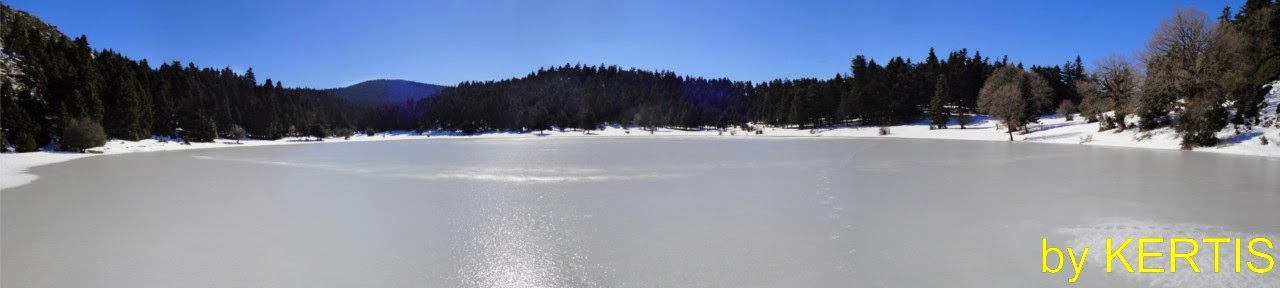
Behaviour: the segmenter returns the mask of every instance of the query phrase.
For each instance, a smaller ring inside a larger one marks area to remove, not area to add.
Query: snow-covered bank
[[[308,138],[297,138],[293,137],[276,140],[243,140],[238,143],[234,140],[220,139],[214,142],[195,142],[185,145],[176,141],[163,141],[156,139],[148,139],[137,141],[109,140],[105,146],[88,149],[91,153],[76,153],[44,151],[25,153],[8,153],[0,154],[0,190],[24,185],[38,178],[28,172],[29,168],[99,155],[162,151],[263,146],[320,143],[331,143],[349,141],[378,141],[426,138],[426,136],[413,135],[407,132],[392,132],[379,134],[371,137],[363,135],[354,136],[349,140],[344,140],[340,138],[332,138],[325,141],[313,141]]]
[[[472,136],[436,131],[423,135],[406,131],[382,133],[373,136],[357,135],[348,140],[333,138],[322,141],[308,141],[304,138],[289,138],[277,140],[245,140],[237,145],[234,140],[221,139],[212,143],[192,143],[188,145],[151,139],[139,141],[112,140],[102,147],[89,149],[98,154],[79,154],[59,152],[0,153],[0,189],[16,187],[35,180],[36,176],[26,172],[33,167],[97,155],[156,151],[321,143],[424,139],[582,137],[665,137],[678,136],[736,138],[788,137],[883,137],[898,138],[1008,141],[1008,135],[998,126],[999,122],[979,115],[965,130],[952,122],[949,129],[932,129],[923,121],[911,124],[888,127],[889,135],[880,135],[879,127],[850,127],[811,129],[790,129],[757,126],[761,134],[738,129],[693,131],[662,128],[652,132],[638,129],[626,129],[617,125],[607,126],[603,129],[586,133],[579,131],[548,131],[529,133],[490,133]],[[1180,139],[1170,127],[1142,133],[1134,129],[1118,132],[1114,130],[1098,132],[1098,123],[1087,123],[1080,117],[1070,121],[1058,116],[1048,116],[1030,127],[1031,132],[1023,134],[1015,133],[1015,141],[1025,142],[1163,149],[1180,149]],[[1195,152],[1205,152],[1280,158],[1280,124],[1276,124],[1276,108],[1280,103],[1280,93],[1273,92],[1267,98],[1262,118],[1272,126],[1242,131],[1238,134],[1230,127],[1220,132],[1221,144],[1215,147],[1195,148]],[[1260,138],[1266,136],[1270,143],[1263,145]]]
[[[0,189],[5,189],[24,185],[38,178],[36,175],[27,173],[29,168],[86,157],[94,154],[81,154],[57,152],[41,152],[21,153],[12,153],[0,154]]]
[[[20,186],[36,179],[35,175],[26,172],[33,167],[98,155],[142,152],[300,144],[425,139],[492,138],[633,137],[711,137],[734,138],[799,137],[901,138],[1008,141],[1008,134],[996,126],[998,122],[985,117],[975,117],[975,122],[963,129],[953,123],[952,128],[931,130],[925,122],[888,127],[889,135],[879,135],[878,127],[850,127],[818,129],[795,129],[760,127],[762,134],[735,129],[724,131],[711,130],[691,131],[661,128],[651,133],[640,129],[625,129],[616,125],[588,133],[580,131],[549,131],[530,133],[495,133],[467,136],[436,131],[424,136],[409,132],[380,133],[374,136],[357,135],[348,140],[333,138],[322,141],[308,141],[304,138],[289,138],[277,140],[245,140],[238,144],[231,140],[221,139],[212,143],[194,143],[183,145],[177,142],[164,142],[152,139],[137,141],[111,140],[106,146],[90,149],[101,154],[80,154],[60,152],[41,152],[0,154],[0,179],[0,189]],[[1108,131],[1098,132],[1098,123],[1086,123],[1080,118],[1070,121],[1055,116],[1041,119],[1041,123],[1031,126],[1032,132],[1024,134],[1015,133],[1015,141],[1026,142],[1164,149],[1179,149],[1179,139],[1172,129],[1166,128],[1141,133],[1133,129],[1122,132]],[[1197,148],[1193,151],[1273,157],[1280,157],[1280,128],[1257,128],[1237,135],[1228,128],[1219,135],[1224,142],[1216,147]],[[1266,147],[1261,144],[1259,138],[1265,135],[1272,141]]]

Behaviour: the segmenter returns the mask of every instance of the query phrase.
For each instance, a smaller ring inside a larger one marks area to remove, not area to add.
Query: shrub
[[[1073,116],[1077,109],[1073,101],[1069,100],[1063,100],[1058,107],[1056,112],[1060,115],[1065,118],[1065,121],[1072,121],[1074,120]]]
[[[1149,132],[1141,132],[1143,133],[1139,133],[1134,136],[1134,142],[1138,142],[1151,139],[1154,135]]]
[[[181,135],[184,141],[195,142],[213,142],[218,135],[216,123],[211,118],[203,118],[196,116],[190,116],[183,122]]]
[[[1182,138],[1184,146],[1199,146],[1204,147],[1216,145],[1220,141],[1216,137],[1216,133],[1227,126],[1227,112],[1225,108],[1220,105],[1216,105],[1213,103],[1221,103],[1213,99],[1207,99],[1201,98],[1188,101],[1187,106],[1183,111],[1178,119],[1174,124],[1175,129]]]
[[[1081,138],[1079,144],[1083,144],[1088,143],[1093,141],[1093,134],[1089,134]]]
[[[70,120],[67,125],[63,130],[62,142],[67,150],[78,152],[82,152],[86,149],[105,145],[107,138],[105,131],[101,125],[89,119],[81,118]]]
[[[376,132],[373,128],[367,128],[364,130],[364,134],[369,137],[375,136]]]
[[[329,135],[328,129],[320,125],[313,125],[309,130],[309,136],[315,137],[317,141],[323,141],[323,139]]]
[[[1099,116],[1099,132],[1110,130],[1115,128],[1115,123],[1113,122],[1111,117],[1103,115],[1105,116]]]
[[[1180,142],[1180,149],[1183,150],[1193,150],[1193,149],[1195,146],[1192,142],[1186,141],[1185,140]]]
[[[480,127],[476,125],[470,124],[464,124],[466,125],[461,125],[460,129],[457,130],[461,131],[464,135],[474,135],[480,132]],[[561,126],[562,127],[558,127],[560,132],[564,132],[565,127]]]
[[[1260,139],[1261,145],[1265,146],[1269,145],[1269,141],[1265,136],[1261,136]]]
[[[890,133],[890,128],[888,127],[879,127],[878,132],[880,136],[889,135]]]
[[[17,152],[32,152],[37,151],[38,147],[37,141],[35,139],[30,133],[23,131],[19,131],[15,136],[14,145]]]
[[[339,137],[343,137],[345,141],[346,140],[349,140],[354,134],[354,130],[349,128],[338,128],[334,130],[334,136]]]

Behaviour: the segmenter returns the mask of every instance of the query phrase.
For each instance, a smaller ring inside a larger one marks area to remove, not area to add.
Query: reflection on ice
[[[460,249],[454,249],[460,261],[457,273],[467,287],[593,287],[598,286],[588,270],[587,259],[580,242],[583,236],[573,230],[585,216],[558,213],[554,210],[537,210],[529,207],[541,205],[555,205],[542,196],[515,199],[477,195],[478,210],[460,216],[457,220]]]
[[[210,160],[231,161],[256,164],[306,168],[321,169],[333,172],[400,178],[424,180],[461,180],[491,182],[530,183],[585,182],[617,181],[626,180],[652,179],[676,177],[676,175],[621,169],[610,171],[600,169],[578,168],[506,168],[484,167],[468,167],[453,169],[441,169],[445,171],[413,171],[416,173],[403,173],[403,169],[396,169],[376,170],[346,167],[335,164],[322,164],[287,161],[270,161],[251,159],[207,156],[203,155],[193,155],[192,158],[203,160]]]

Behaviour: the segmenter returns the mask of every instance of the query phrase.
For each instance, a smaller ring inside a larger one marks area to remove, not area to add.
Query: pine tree
[[[20,131],[16,134],[14,142],[15,148],[17,152],[33,152],[37,151],[39,147],[35,138],[29,132],[25,131]]]
[[[949,116],[946,106],[948,99],[948,92],[947,90],[948,84],[945,76],[938,76],[935,86],[934,95],[930,101],[929,116],[931,123],[931,127],[935,127],[939,129],[946,129]]]
[[[142,100],[143,90],[134,73],[129,61],[109,50],[99,54],[98,58],[100,71],[111,81],[107,81],[102,94],[105,100],[106,108],[106,122],[107,132],[111,137],[129,140],[138,140],[146,137],[149,133],[143,129],[143,110],[148,108]]]
[[[74,40],[74,49],[71,58],[75,66],[77,73],[74,81],[75,89],[79,94],[79,98],[82,103],[83,115],[78,115],[87,117],[96,122],[102,122],[104,115],[104,108],[99,93],[104,85],[104,81],[96,67],[94,52],[88,43],[87,37],[82,35]]]
[[[590,134],[590,131],[597,129],[598,120],[594,112],[590,108],[586,108],[583,113],[581,113],[579,121],[579,128],[584,130],[584,134]]]
[[[926,84],[928,84],[935,81],[943,73],[941,65],[938,58],[935,53],[933,48],[930,49],[925,60],[917,69],[921,78],[920,82],[923,86],[922,95],[927,95],[932,96],[936,94],[937,87],[931,87]],[[922,102],[925,98],[921,97]]]

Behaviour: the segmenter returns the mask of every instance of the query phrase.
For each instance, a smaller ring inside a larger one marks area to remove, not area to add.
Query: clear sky
[[[739,0],[531,1],[450,0],[430,1],[223,0],[215,1],[157,0],[4,0],[9,6],[30,12],[72,36],[87,35],[94,48],[115,50],[136,59],[146,58],[154,65],[175,60],[240,71],[251,66],[260,79],[269,77],[290,86],[325,88],[343,86],[378,77],[449,85],[468,80],[489,80],[523,76],[539,68],[567,63],[608,64],[654,70],[668,70],[687,75],[757,81],[779,78],[826,77],[848,72],[850,58],[861,53],[882,62],[895,55],[921,60],[932,46],[941,54],[964,47],[994,59],[1006,54],[1016,63],[1057,65],[1081,55],[1086,63],[1111,53],[1130,55],[1144,46],[1153,29],[1178,6],[1198,7],[1215,18],[1226,5],[1237,9],[1244,0],[1096,1],[973,0],[793,1],[763,1]]]

